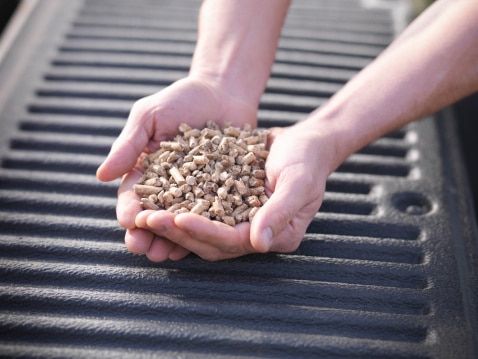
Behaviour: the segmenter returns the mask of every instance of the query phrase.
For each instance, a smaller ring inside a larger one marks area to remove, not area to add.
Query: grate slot
[[[33,152],[24,153],[17,151],[2,159],[2,167],[8,169],[19,169],[33,171],[43,171],[46,169],[51,172],[61,172],[93,175],[101,162],[102,158],[98,156],[86,155],[77,158],[73,162],[70,156],[55,153],[39,152]]]
[[[101,348],[109,348],[112,342],[119,342],[119,347],[128,348],[141,348],[146,345],[153,350],[163,349],[177,351],[178,349],[194,355],[209,353],[213,355],[232,353],[246,355],[259,349],[268,357],[286,354],[290,355],[297,350],[296,346],[287,339],[287,334],[253,332],[256,338],[250,338],[248,350],[244,348],[244,342],[237,338],[245,334],[241,328],[232,331],[226,327],[216,327],[212,325],[207,327],[208,331],[214,330],[215,335],[207,337],[198,333],[193,339],[189,339],[188,346],[181,344],[186,339],[181,328],[185,325],[181,323],[168,325],[166,330],[159,325],[166,323],[158,322],[156,326],[151,322],[129,321],[130,335],[115,329],[125,325],[126,321],[106,319],[101,321],[97,332],[98,338],[91,332],[100,317],[93,317],[77,319],[68,325],[65,319],[60,317],[55,326],[53,317],[39,315],[41,316],[33,316],[29,321],[27,316],[19,317],[19,322],[32,323],[30,331],[25,326],[19,327],[24,330],[24,335],[33,342],[37,341],[49,342],[53,334],[57,343],[61,344],[86,345],[93,342]],[[317,344],[312,341],[312,337],[306,334],[300,335],[295,334],[303,341],[308,343],[302,354],[306,357],[313,357],[317,354],[327,354],[329,349],[334,349],[340,345],[334,346],[325,350],[317,348]],[[69,335],[67,330],[73,323],[81,335],[76,340]],[[14,327],[18,327],[18,323],[10,318],[4,318],[6,331]],[[185,326],[189,331],[194,330],[194,326]],[[355,342],[355,346],[359,348],[359,343]],[[8,334],[7,338],[12,339]],[[421,358],[424,356],[415,356]],[[376,358],[380,356],[372,356]]]
[[[187,72],[190,64],[190,59],[181,56],[147,55],[141,55],[142,61],[134,61],[136,56],[123,54],[96,54],[94,60],[89,53],[84,56],[78,53],[68,56],[65,54],[52,62],[52,66],[63,67],[93,67],[100,68],[104,67],[111,68],[126,68],[130,70],[138,69],[155,70],[170,70]]]
[[[399,288],[422,289],[428,287],[428,281],[420,271],[407,265],[398,265],[394,263],[384,263],[348,260],[306,257],[302,256],[288,256],[284,258],[271,257],[262,263],[252,263],[249,259],[249,267],[222,265],[211,267],[201,265],[195,268],[190,267],[194,262],[193,260],[184,265],[179,265],[180,269],[194,275],[198,280],[201,276],[205,282],[212,280],[209,275],[219,276],[222,272],[229,280],[232,273],[237,280],[242,277],[253,281],[257,284],[263,281],[301,280],[334,283],[342,283],[366,286],[378,286],[390,288]],[[36,233],[40,236],[60,236],[71,237],[73,233],[80,233],[105,240],[116,241],[121,232],[112,226],[114,221],[109,222],[92,219],[85,219],[77,217],[63,217],[61,220],[47,215],[33,218],[27,215],[17,215],[15,219],[4,218],[4,214],[0,213],[0,222],[6,234],[18,233],[27,235],[34,228]],[[103,263],[102,269],[96,267],[96,275],[100,276],[100,271],[108,269],[104,267],[104,258],[89,258],[87,262],[94,259],[99,263]],[[48,227],[43,223],[47,220],[51,220],[52,224]],[[73,273],[69,271],[64,275],[72,277]],[[280,264],[281,269],[275,265],[271,269],[271,264]],[[85,275],[84,269],[81,269],[80,274]],[[45,267],[52,262],[44,263]],[[94,227],[101,222],[101,226]],[[89,279],[95,281],[94,277]]]
[[[68,196],[60,195],[53,195],[49,193],[28,191],[29,192],[10,190],[6,191],[0,190],[0,206],[12,212],[45,214],[52,215],[81,216],[89,218],[91,217],[112,220],[116,220],[116,215],[113,209],[116,202],[114,199],[107,198],[99,201],[97,197],[88,197],[84,194],[80,195],[69,194]]]
[[[348,221],[342,218],[339,220],[322,218],[318,217],[312,221],[307,230],[307,233],[311,233],[334,234],[365,237],[380,238],[378,237],[387,238],[413,240],[417,240],[420,236],[420,230],[418,227],[410,225],[396,225],[389,223],[368,222],[355,220],[353,221]]]
[[[154,86],[165,86],[178,79],[184,76],[185,72],[181,71],[143,70],[139,69],[131,70],[118,68],[114,69],[110,69],[105,74],[105,70],[100,68],[63,67],[52,68],[44,75],[44,79],[48,81],[59,81],[63,82],[67,81],[78,82],[105,83],[111,83],[116,84],[120,83],[145,85]]]
[[[0,184],[2,189],[11,190],[32,190],[53,193],[69,194],[70,193],[110,197],[115,197],[117,190],[117,182],[104,184],[96,182],[90,173],[87,175],[46,171],[45,169],[33,172],[30,170],[1,170]]]
[[[383,138],[365,147],[356,153],[367,155],[389,156],[392,157],[402,158],[405,159],[410,151],[410,145],[401,141],[392,140]]]
[[[3,315],[1,327],[3,333],[26,322],[32,323],[22,331],[18,330],[20,336],[24,335],[28,339],[40,339],[50,331],[59,332],[55,336],[55,342],[65,341],[71,343],[71,331],[72,323],[62,322],[62,317],[75,308],[81,316],[75,326],[75,330],[84,344],[96,335],[92,331],[92,324],[102,318],[101,323],[95,326],[103,345],[118,341],[123,337],[138,336],[135,342],[139,341],[147,344],[153,337],[157,340],[171,340],[171,335],[167,335],[167,329],[171,332],[181,328],[192,330],[204,314],[197,314],[187,306],[182,307],[185,315],[180,319],[176,314],[172,319],[167,307],[162,310],[152,308],[150,304],[144,308],[134,308],[133,315],[136,310],[143,313],[144,320],[135,320],[134,317],[117,319],[113,307],[109,310],[105,308],[104,312],[93,313],[89,310],[89,316],[82,313],[83,303],[70,303],[65,307],[57,301],[51,300],[58,307],[53,313],[49,313],[50,305],[38,315],[34,309],[30,314],[34,320],[14,311],[10,316]],[[398,325],[385,317],[383,324],[379,325],[348,323],[347,318],[342,318],[338,315],[334,318],[330,318],[325,311],[318,313],[307,312],[297,316],[297,320],[301,319],[306,324],[299,327],[289,318],[281,315],[259,311],[254,311],[249,307],[247,318],[255,327],[255,331],[271,336],[275,335],[280,337],[288,335],[326,336],[351,337],[361,339],[374,339],[415,343],[423,341],[426,336],[426,329],[412,324]],[[189,343],[195,346],[207,343],[211,338],[218,336],[218,342],[223,343],[235,338],[240,342],[244,342],[237,335],[237,331],[246,330],[243,326],[235,320],[235,312],[228,313],[227,308],[197,305],[196,309],[202,309],[201,312],[210,313],[207,328],[216,335],[201,338],[195,343]],[[114,322],[120,322],[123,327],[125,321],[129,321],[129,333],[110,329],[115,327]],[[314,320],[315,325],[310,325],[311,314],[317,319],[320,314],[321,320]],[[305,332],[294,332],[293,328],[303,328]],[[121,309],[123,303],[112,303]],[[81,323],[89,324],[85,327],[76,325]],[[38,321],[37,315],[45,320],[41,322]],[[57,317],[58,323],[53,322],[53,317]],[[176,345],[184,341],[184,336]],[[39,309],[44,309],[39,302]],[[326,332],[323,328],[330,328]]]
[[[339,193],[350,193],[365,194],[369,194],[372,189],[372,184],[364,183],[356,181],[350,181],[339,179],[329,178],[326,184],[326,193],[330,193],[334,192]]]
[[[330,235],[326,237],[322,235],[307,234],[303,242],[300,247],[295,253],[299,255],[334,258],[355,259],[371,261],[404,263],[409,264],[421,264],[424,260],[423,251],[419,246],[410,244],[407,240],[388,241],[385,245],[382,239],[372,239],[370,238],[358,240],[354,237],[349,237],[342,235]]]
[[[57,84],[52,88],[42,88],[37,91],[37,96],[41,98],[68,98],[91,99],[116,100],[121,101],[134,101],[140,98],[157,91],[158,87],[154,87],[154,91],[149,91],[147,86],[125,86],[128,88],[124,91],[113,91],[110,89],[106,89],[107,86],[103,86],[100,83],[96,89],[89,86],[81,86],[85,83],[76,83],[74,87],[71,83],[66,86],[62,86]]]
[[[360,160],[357,158],[354,160],[348,160],[341,165],[335,171],[341,173],[366,174],[382,176],[388,176],[405,177],[409,176],[411,169],[410,164],[406,163],[390,163],[383,161],[368,161]]]
[[[58,135],[47,132],[37,132],[35,136],[31,135],[23,136],[17,136],[12,140],[10,145],[12,149],[23,151],[71,153],[78,153],[105,156],[103,155],[109,151],[111,144],[111,140],[103,141],[99,136],[93,139],[91,136],[71,135],[62,134],[62,138],[58,141]]]
[[[260,284],[260,289],[250,281],[250,277],[238,278],[238,283],[220,275],[212,280],[204,277],[192,279],[190,275],[175,274],[181,279],[181,283],[175,283],[168,280],[169,274],[155,272],[155,281],[145,283],[132,276],[133,272],[128,272],[115,279],[114,290],[123,293],[137,294],[138,292],[161,296],[168,295],[172,299],[180,295],[192,301],[198,301],[206,303],[210,301],[216,302],[218,294],[225,301],[231,304],[247,305],[249,303],[258,306],[267,304],[282,305],[290,305],[292,310],[300,299],[300,307],[315,310],[319,308],[357,310],[358,304],[361,309],[370,313],[389,313],[413,315],[428,315],[430,311],[427,299],[414,289],[379,288],[371,286],[348,284],[341,284],[339,288],[333,283],[305,281],[284,280],[283,287],[278,288],[277,281],[255,278]],[[77,259],[81,259],[82,264],[86,260],[96,264],[98,259],[104,264],[112,253],[116,254],[117,261],[110,260],[112,265],[128,264],[127,255],[123,249],[113,242],[70,240],[71,244],[65,241],[55,241],[47,238],[27,237],[16,242],[2,243],[4,258],[13,258],[18,252],[29,253],[32,247],[33,252],[21,258],[25,260],[36,260],[46,257],[61,266],[62,260],[66,263],[73,261],[67,253],[73,249],[78,251]],[[60,285],[64,289],[93,291],[98,287],[111,288],[106,279],[101,279],[88,275],[84,278],[77,277],[74,282],[68,280],[67,276],[60,274],[58,268],[40,272],[34,271],[28,274],[40,282],[47,281],[53,286]],[[20,271],[23,267],[4,266],[3,268],[9,275],[2,277],[1,282],[15,284],[24,283],[27,287],[30,279]],[[200,290],[206,283],[211,290],[207,292]],[[147,262],[144,267],[146,272]]]
[[[335,200],[324,199],[324,200],[321,206],[321,212],[328,213],[346,214],[363,215],[367,216],[372,214],[376,207],[376,205],[372,203],[363,201],[359,201]]]
[[[110,39],[106,41],[98,39],[89,39],[83,40],[80,38],[69,39],[69,41],[58,49],[61,53],[89,53],[93,55],[98,53],[103,54],[113,54],[117,53],[121,54],[138,55],[172,55],[176,57],[184,56],[189,58],[193,55],[194,45],[190,44],[183,44],[158,42],[150,43],[146,46],[140,42],[128,43],[127,48],[122,40]]]
[[[124,232],[118,228],[115,220],[107,220],[88,217],[74,216],[70,217],[66,216],[59,216],[43,214],[39,215],[34,215],[27,213],[17,213],[14,218],[10,216],[5,212],[0,210],[0,222],[3,233],[12,234],[10,233],[23,234],[34,233],[44,236],[62,236],[67,237],[76,236],[79,232],[86,236],[94,235],[105,240],[112,240],[116,241]]]
[[[125,122],[125,118],[107,118],[91,116],[69,116],[69,122],[65,122],[63,115],[31,115],[27,118],[19,121],[19,130],[32,133],[70,134],[76,134],[80,135],[91,134],[95,134],[99,136],[106,136],[114,138],[118,136],[123,127]]]
[[[174,305],[174,299],[179,295],[193,302],[208,304],[217,303],[218,295],[230,304],[241,306],[253,305],[258,311],[264,303],[276,306],[290,306],[291,315],[297,308],[315,312],[327,309],[332,315],[332,309],[348,310],[351,314],[356,312],[358,303],[371,318],[376,313],[388,313],[398,315],[427,315],[430,310],[426,298],[421,296],[415,289],[401,288],[400,292],[394,287],[384,288],[344,283],[338,288],[333,283],[309,281],[284,280],[284,288],[277,289],[277,281],[258,277],[253,278],[260,283],[260,289],[251,282],[251,277],[238,277],[236,281],[231,281],[230,276],[219,274],[212,280],[203,275],[192,280],[190,275],[176,273],[182,283],[171,283],[167,272],[154,272],[156,279],[152,281],[139,281],[131,270],[125,270],[121,273],[114,267],[127,262],[125,252],[117,245],[98,242],[91,242],[80,245],[73,241],[71,245],[54,246],[46,239],[29,237],[34,241],[28,243],[10,244],[5,247],[4,257],[9,257],[16,249],[23,250],[35,243],[33,247],[35,255],[22,256],[24,264],[15,266],[8,258],[2,268],[9,275],[0,277],[2,283],[28,286],[29,276],[38,281],[54,287],[60,285],[63,290],[72,291],[87,291],[97,296],[94,292],[98,286],[114,289],[115,292],[124,293],[126,298],[131,295],[138,296],[138,292],[143,293],[145,297],[152,296],[169,298],[170,305]],[[101,277],[75,264],[66,253],[72,248],[79,248],[78,259],[88,259],[93,263],[97,263],[97,258],[102,258],[104,271]],[[35,261],[44,256],[52,259],[44,268],[38,269]],[[66,266],[75,278],[73,282],[60,270],[61,266]],[[116,252],[120,262],[107,261],[107,254]],[[27,261],[33,261],[33,270],[23,273]],[[115,276],[114,288],[107,284],[107,276]],[[164,300],[156,303],[156,307],[162,309],[165,305]],[[199,290],[207,283],[211,290],[207,292]],[[297,307],[297,300],[301,300],[301,305]],[[151,271],[144,267],[145,273]],[[112,267],[106,268],[106,262]],[[84,275],[80,273],[83,269]]]

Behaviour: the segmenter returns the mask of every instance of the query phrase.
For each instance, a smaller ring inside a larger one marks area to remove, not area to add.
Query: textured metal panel
[[[134,100],[162,88],[187,73],[196,35],[197,1],[41,1],[0,68],[1,163],[0,174],[0,357],[128,357],[203,357],[472,358],[477,356],[477,232],[467,201],[468,192],[451,123],[430,118],[387,135],[349,158],[329,179],[324,204],[309,228],[300,248],[293,254],[254,255],[210,264],[191,255],[183,261],[157,264],[127,252],[122,242],[123,233],[115,219],[115,193],[118,183],[100,184],[93,174],[121,129]],[[359,1],[295,1],[287,20],[271,78],[259,110],[260,126],[288,125],[325,101],[390,42],[393,34],[392,9],[363,8]]]

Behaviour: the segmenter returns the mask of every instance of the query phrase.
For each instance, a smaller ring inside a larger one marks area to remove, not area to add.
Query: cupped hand
[[[110,181],[123,176],[118,192],[117,215],[119,223],[126,229],[125,242],[129,250],[134,253],[145,253],[152,261],[160,261],[168,258],[179,259],[187,255],[189,251],[168,238],[177,239],[179,229],[175,227],[173,220],[175,216],[165,211],[159,211],[153,215],[154,231],[141,221],[148,212],[144,213],[137,221],[143,228],[136,226],[136,218],[143,210],[140,205],[138,196],[133,192],[133,186],[141,175],[142,169],[137,160],[143,152],[150,153],[159,149],[160,142],[171,138],[178,133],[179,124],[186,123],[195,128],[203,128],[207,120],[212,120],[219,124],[225,121],[242,128],[246,123],[256,128],[257,118],[257,104],[250,104],[228,95],[227,91],[215,83],[193,78],[185,78],[157,93],[137,101],[133,106],[125,126],[113,145],[106,159],[97,170],[97,178],[102,181]],[[159,234],[158,228],[166,228],[170,231],[163,235]]]
[[[269,156],[266,163],[266,189],[269,199],[257,213],[253,219],[250,232],[250,240],[253,247],[259,252],[273,251],[287,253],[295,251],[299,246],[308,226],[318,211],[322,203],[327,178],[334,167],[330,164],[335,155],[330,150],[334,147],[328,142],[333,138],[316,131],[315,125],[311,126],[310,121],[304,121],[290,127],[281,129],[277,128],[272,130],[273,138]]]

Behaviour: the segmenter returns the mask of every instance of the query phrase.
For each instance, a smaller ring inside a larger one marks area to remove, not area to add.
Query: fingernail
[[[264,248],[267,252],[269,250],[272,244],[272,239],[273,235],[272,231],[270,227],[266,227],[262,232],[261,235],[261,239],[264,246]]]

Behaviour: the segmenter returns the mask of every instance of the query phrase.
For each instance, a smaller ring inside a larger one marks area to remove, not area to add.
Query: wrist
[[[333,172],[351,155],[362,147],[362,142],[358,133],[350,124],[343,120],[342,113],[317,110],[310,114],[307,118],[293,126],[294,130],[304,134],[305,140],[310,142],[311,154],[311,158],[321,169],[328,176]]]
[[[223,97],[242,103],[246,106],[253,108],[257,110],[265,87],[259,84],[255,86],[250,86],[242,82],[240,78],[236,78],[227,71],[221,72],[216,69],[213,70],[203,66],[192,66],[187,78],[202,84],[208,88],[218,97]]]
[[[171,110],[174,112],[178,112],[184,117],[180,120],[195,126],[202,126],[207,120],[211,120],[219,124],[228,123],[234,126],[243,128],[247,123],[253,128],[257,127],[257,104],[241,100],[233,96],[224,88],[220,82],[205,76],[188,76],[177,81],[166,89],[162,90],[163,99],[169,108],[171,104],[177,103]]]
[[[191,77],[204,80],[219,88],[230,96],[244,102],[253,104],[257,107],[266,86],[271,70],[281,30],[288,6],[289,0],[243,0],[239,1],[229,0],[209,0],[203,2],[200,12],[198,38],[189,73]]]

